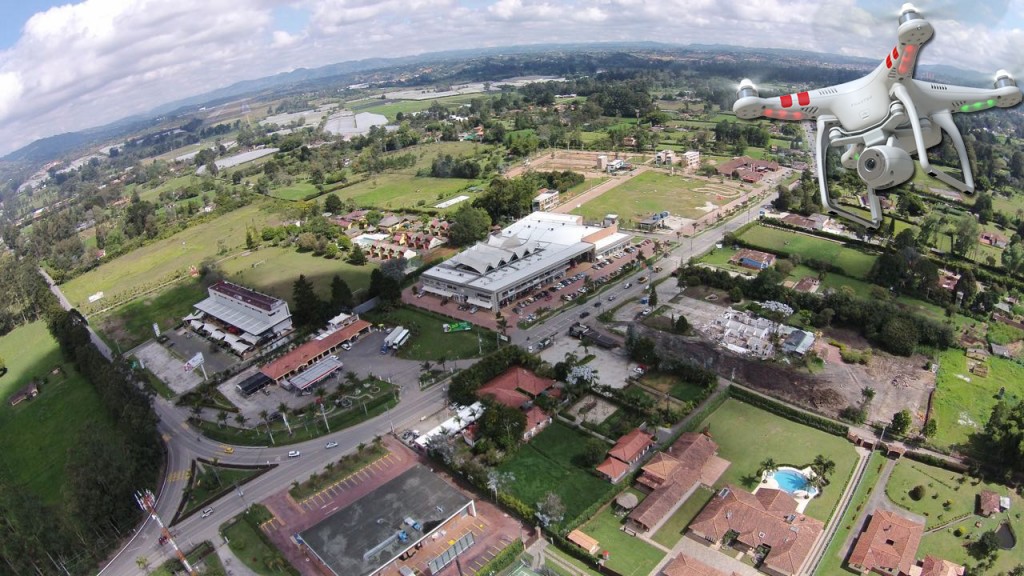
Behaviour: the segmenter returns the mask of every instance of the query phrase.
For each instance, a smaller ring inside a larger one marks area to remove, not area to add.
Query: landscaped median
[[[193,460],[189,472],[189,482],[180,505],[171,523],[174,524],[185,518],[218,499],[227,493],[241,486],[276,466],[277,465],[247,466],[219,463],[215,460],[198,459]]]
[[[301,483],[295,483],[288,492],[296,502],[302,502],[325,489],[341,482],[381,459],[385,457],[390,453],[379,440],[366,446],[360,445],[356,452],[342,457],[337,461],[328,463],[322,473],[314,473],[305,481]]]
[[[262,505],[254,504],[244,513],[223,524],[220,528],[221,534],[234,554],[252,571],[263,576],[298,576],[299,572],[289,564],[280,552],[268,539],[260,526],[273,519],[273,515]]]

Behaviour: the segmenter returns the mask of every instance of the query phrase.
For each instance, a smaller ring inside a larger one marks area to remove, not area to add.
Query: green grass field
[[[728,262],[738,250],[730,248],[715,249],[701,257],[700,261],[728,271],[752,276],[756,275],[756,271],[749,268],[742,267]],[[843,286],[850,286],[857,294],[864,295],[869,294],[872,284],[862,280],[835,273],[827,273],[819,289],[819,293],[825,288],[837,289]],[[796,282],[804,278],[818,278],[818,271],[801,264],[793,268],[792,272],[787,276],[787,280]]]
[[[181,516],[186,516],[202,506],[208,504],[208,500],[224,493],[235,490],[235,486],[242,486],[253,477],[259,473],[259,469],[238,468],[219,466],[207,463],[197,462],[196,475],[190,478],[189,487],[186,493],[187,501],[182,509]]]
[[[849,550],[845,545],[846,539],[852,530],[863,506],[872,492],[876,489],[883,489],[875,485],[886,460],[880,452],[873,452],[869,460],[862,479],[850,501],[850,505],[841,520],[818,566],[816,573],[821,575],[854,574],[860,575],[860,571],[852,571],[845,567],[845,559]]]
[[[455,321],[431,312],[413,307],[405,306],[383,314],[372,313],[366,317],[374,322],[409,328],[412,333],[409,340],[398,352],[399,357],[411,360],[428,361],[439,364],[439,359],[444,357],[446,361],[477,357],[495,350],[497,345],[495,333],[474,325],[470,331],[443,333],[442,324]]]
[[[827,522],[837,504],[845,483],[852,473],[856,460],[856,451],[847,440],[785,419],[734,399],[729,399],[705,421],[715,442],[720,446],[719,455],[732,463],[719,480],[716,487],[731,483],[751,490],[756,486],[759,463],[770,456],[777,464],[802,467],[811,463],[817,454],[822,454],[835,462],[835,469],[829,486],[807,506],[806,514]]]
[[[637,221],[644,219],[659,211],[667,210],[673,214],[691,218],[699,218],[715,208],[736,198],[743,192],[733,183],[718,184],[718,182],[651,171],[637,175],[572,212],[593,219],[598,219],[609,213],[615,213],[628,220]]]
[[[703,389],[699,386],[686,382],[676,375],[667,373],[656,372],[643,375],[643,383],[648,386],[655,389],[668,394],[672,397],[685,402],[694,400],[702,395]]]
[[[506,488],[510,493],[531,507],[543,499],[549,491],[559,496],[566,509],[565,520],[575,519],[580,513],[615,487],[594,475],[591,470],[582,468],[575,463],[582,458],[582,449],[588,436],[556,421],[525,445],[510,459],[499,467],[499,471],[512,473],[516,479]]]
[[[289,564],[280,553],[259,530],[258,526],[260,522],[272,517],[268,510],[260,504],[255,504],[251,510],[222,525],[219,530],[232,551],[247,567],[260,576],[296,576],[300,573]]]
[[[408,114],[429,109],[435,102],[454,110],[460,108],[462,104],[467,104],[475,98],[489,98],[483,93],[476,93],[421,100],[396,100],[365,99],[361,101],[352,103],[350,107],[353,111],[374,113],[386,116],[390,122],[396,121],[398,113]]]
[[[355,266],[343,260],[333,260],[315,256],[310,253],[298,253],[294,247],[266,247],[255,251],[242,253],[221,262],[220,267],[228,280],[291,301],[294,281],[303,273],[313,284],[321,298],[329,298],[330,283],[335,273],[344,279],[354,293],[368,287],[370,274],[375,267],[374,265]]]
[[[582,527],[583,532],[593,537],[600,543],[601,549],[609,552],[607,567],[624,576],[641,576],[649,574],[665,555],[663,551],[621,530],[624,519],[613,512],[613,505],[607,505]]]
[[[940,367],[937,377],[937,387],[933,402],[934,417],[937,422],[937,433],[932,440],[938,446],[955,446],[965,444],[971,434],[983,428],[990,416],[992,409],[998,401],[997,396],[1001,388],[1005,386],[1007,399],[1011,402],[1024,398],[1024,367],[1009,360],[991,356],[987,362],[990,371],[985,378],[968,372],[966,353],[958,349],[949,349],[939,354],[938,360]],[[962,378],[970,378],[969,382]]]
[[[277,188],[271,190],[270,195],[274,197],[292,201],[298,201],[303,199],[310,195],[318,193],[318,190],[315,185],[304,180],[290,185]]]
[[[244,247],[246,227],[260,227],[281,222],[270,202],[258,201],[208,222],[191,227],[165,239],[154,242],[104,264],[64,284],[62,290],[71,303],[86,314],[108,306],[120,296],[136,294],[170,280],[177,275],[187,274],[189,266],[199,266],[206,258],[217,258],[220,252],[235,253]],[[93,304],[87,304],[87,296],[102,290],[106,297]]]
[[[935,532],[925,534],[919,548],[918,557],[931,554],[962,564],[976,564],[963,545],[969,540],[976,540],[985,531],[994,530],[1003,522],[1009,522],[1017,537],[1016,547],[1011,550],[1001,550],[993,567],[987,571],[970,573],[994,574],[1010,569],[1023,561],[1021,536],[1024,532],[1024,521],[1020,513],[1024,500],[1012,490],[1004,486],[967,479],[963,475],[943,469],[904,459],[898,463],[886,487],[886,493],[892,501],[912,512],[926,516],[928,530],[955,519],[966,516],[964,520]],[[977,495],[983,489],[992,490],[1003,496],[1011,497],[1010,511],[988,518],[974,515]],[[925,496],[916,502],[907,493],[918,484],[925,487]],[[954,536],[954,531],[958,526],[965,532],[961,537]],[[947,511],[944,504],[948,501],[950,505]]]
[[[804,259],[814,259],[831,263],[843,269],[848,276],[861,279],[867,276],[877,256],[846,247],[839,243],[793,232],[760,226],[753,226],[743,233],[741,238],[752,245],[773,252],[783,251],[792,254],[798,254]]]
[[[156,323],[162,330],[166,330],[180,323],[183,317],[192,311],[193,305],[206,297],[208,293],[202,283],[190,279],[185,279],[162,291],[147,295],[91,320],[91,324],[99,330],[106,338],[116,340],[122,350],[128,350],[155,336],[151,324]]]
[[[652,539],[662,545],[672,549],[683,535],[685,530],[696,516],[711,499],[714,492],[701,486],[671,515],[653,536]]]
[[[130,196],[133,192],[137,192],[141,200],[146,200],[160,205],[159,196],[162,192],[175,190],[186,187],[194,181],[198,181],[199,177],[191,173],[185,175],[171,178],[162,183],[153,187],[132,185],[126,186],[125,190],[126,196]]]
[[[104,409],[94,388],[69,365],[64,362],[57,344],[47,330],[44,322],[40,321],[17,328],[0,339],[0,357],[4,358],[8,371],[0,380],[0,460],[13,485],[20,486],[39,497],[44,503],[60,505],[62,488],[68,480],[64,469],[68,451],[76,445],[78,437],[89,427],[94,427],[102,433],[113,436],[112,424]],[[34,379],[47,379],[40,387],[39,397],[11,407],[6,399]],[[49,372],[59,366],[63,372],[55,375]]]

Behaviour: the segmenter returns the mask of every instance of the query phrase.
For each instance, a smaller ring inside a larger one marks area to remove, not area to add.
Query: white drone
[[[934,29],[912,4],[904,4],[899,14],[898,43],[873,72],[861,78],[835,86],[772,98],[760,98],[752,80],[742,79],[733,109],[738,118],[752,119],[762,116],[772,119],[796,121],[817,120],[816,159],[822,204],[830,214],[839,215],[870,228],[877,228],[883,219],[876,191],[890,188],[908,181],[914,174],[913,153],[925,172],[963,193],[973,193],[975,186],[964,141],[952,119],[952,113],[981,111],[994,107],[1008,108],[1018,104],[1023,98],[1013,77],[1005,69],[996,72],[993,90],[945,85],[913,79],[916,60],[921,47],[933,37]],[[841,164],[848,169],[855,169],[867,185],[871,216],[868,220],[833,203],[829,196],[824,166],[827,150],[833,145],[846,147]],[[959,156],[963,182],[933,167],[928,160],[926,150],[942,142],[942,131],[948,134]]]

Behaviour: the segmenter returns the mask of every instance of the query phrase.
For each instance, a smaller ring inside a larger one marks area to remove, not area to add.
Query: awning
[[[195,330],[199,330],[203,328],[204,324],[201,322],[197,320],[191,320],[190,323],[191,328]]]
[[[251,346],[237,341],[230,344],[232,350],[239,354],[243,354],[251,348]]]
[[[225,333],[219,330],[214,329],[210,334],[209,338],[213,340],[217,340],[218,341],[224,339]]]

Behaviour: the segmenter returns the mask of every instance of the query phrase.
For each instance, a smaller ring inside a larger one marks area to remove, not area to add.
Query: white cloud
[[[654,41],[683,44],[710,43],[798,49],[881,58],[894,43],[897,24],[892,3],[887,0],[245,0],[88,0],[38,13],[25,24],[19,42],[0,53],[0,155],[50,134],[90,127],[239,81],[290,70],[370,57],[389,57],[452,49],[566,42]],[[921,63],[1024,71],[1019,46],[1024,45],[1024,33],[1019,28],[1024,0],[995,0],[984,15],[969,18],[957,13],[962,2],[938,0],[930,16],[937,36],[922,54]],[[273,21],[276,8],[302,12],[301,23]]]

